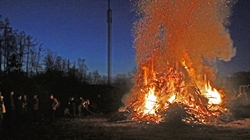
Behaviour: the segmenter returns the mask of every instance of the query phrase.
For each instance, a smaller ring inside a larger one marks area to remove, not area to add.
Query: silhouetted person
[[[3,99],[4,98],[1,94],[0,97],[0,126],[2,126],[3,120],[4,115],[6,111]]]
[[[74,98],[75,97],[71,97],[69,102],[68,103],[69,107],[70,119],[74,119],[75,117],[75,116],[76,102]]]
[[[77,103],[78,107],[78,116],[81,116],[83,104],[84,103],[84,99],[81,97],[80,97]]]
[[[51,112],[50,119],[51,123],[55,122],[55,115],[57,108],[59,104],[58,100],[53,96],[55,95],[51,95],[50,97],[51,101],[51,110],[50,114]]]
[[[22,96],[20,96],[22,95],[18,96],[16,104],[16,118],[19,123],[21,123],[23,119],[22,112]]]
[[[16,102],[13,90],[10,94],[9,99],[9,107],[8,108],[10,109],[7,110],[9,115],[10,121],[11,124],[15,122],[16,120]]]
[[[26,122],[27,122],[28,114],[28,103],[27,96],[25,95],[23,95],[22,104],[22,111],[23,121]]]
[[[90,106],[90,101],[87,99],[86,98],[83,102],[83,110],[84,116],[88,116],[89,113],[88,110],[89,112],[88,108],[89,104]]]
[[[64,110],[64,117],[70,117],[69,108],[70,107],[66,107]]]
[[[39,119],[39,100],[37,96],[38,95],[34,95],[33,97],[32,104],[32,116],[33,118],[32,119],[33,123],[38,123]]]

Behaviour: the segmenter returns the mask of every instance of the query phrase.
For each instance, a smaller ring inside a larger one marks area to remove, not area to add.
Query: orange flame
[[[210,85],[210,82],[206,82],[206,75],[203,81],[198,81],[199,85],[195,86],[187,86],[185,80],[184,75],[173,68],[168,68],[170,69],[169,73],[165,73],[161,74],[154,72],[153,66],[148,66],[151,68],[147,68],[144,66],[142,66],[142,73],[145,73],[138,77],[137,81],[145,81],[140,84],[134,89],[141,89],[134,93],[143,93],[143,98],[138,94],[138,99],[133,108],[135,112],[133,120],[148,121],[159,122],[165,120],[164,116],[166,116],[165,112],[171,109],[171,104],[176,103],[184,108],[188,114],[192,117],[183,119],[186,123],[207,123],[211,118],[215,118],[219,117],[222,110],[226,111],[222,104],[222,97],[221,93]],[[153,64],[149,62],[144,64],[151,65]]]
[[[131,99],[133,100],[134,120],[158,121],[164,119],[165,112],[170,108],[171,104],[176,103],[184,108],[187,113],[190,114],[191,118],[186,118],[186,122],[194,122],[197,120],[203,123],[219,116],[224,108],[221,93],[211,86],[209,81],[215,80],[215,70],[213,67],[217,59],[221,60],[228,61],[236,54],[229,32],[224,27],[230,14],[230,8],[229,3],[234,0],[223,1],[213,0],[204,1],[200,0],[159,0],[139,0],[136,3],[137,10],[140,19],[134,23],[134,36],[135,34],[134,45],[136,52],[137,73],[135,76],[135,85],[132,90]],[[204,79],[203,75],[209,75],[208,79]]]
[[[155,114],[155,110],[157,99],[157,98],[154,94],[154,88],[150,88],[148,94],[146,94],[145,99],[145,105],[144,114]]]
[[[209,104],[220,104],[222,101],[221,97],[219,93],[216,89],[211,87],[210,83],[209,81],[207,85],[205,85],[205,95],[208,100],[209,100],[208,103]]]
[[[176,99],[176,95],[174,95],[170,97],[168,101],[170,102],[168,103],[174,103],[172,102]]]

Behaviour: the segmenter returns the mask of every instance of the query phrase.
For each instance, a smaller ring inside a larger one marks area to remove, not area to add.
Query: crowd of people
[[[18,95],[16,99],[16,97],[13,91],[5,98],[4,97],[0,91],[0,126],[2,126],[4,121],[7,125],[9,125],[23,123],[34,123],[38,124],[41,120],[40,103],[37,95],[35,94],[31,100],[28,100],[27,95]],[[55,111],[57,110],[59,103],[57,99],[51,94],[49,98],[50,98],[50,106],[47,111],[47,115],[49,122],[53,123],[55,120]]]
[[[46,102],[47,108],[42,114],[41,111],[41,104],[37,94],[33,94],[33,98],[28,98],[27,95],[19,95],[16,97],[13,91],[5,98],[4,97],[0,91],[0,126],[2,126],[3,122],[3,121],[9,125],[13,124],[14,123],[33,123],[37,124],[41,122],[42,116],[46,121],[51,123],[55,122],[55,118],[56,112],[60,104],[56,97],[52,94],[47,98],[49,102]],[[90,105],[90,101],[88,99],[84,99],[80,96],[77,100],[73,97],[70,97],[66,107],[64,110],[64,113],[65,117],[68,117],[73,120],[77,116],[87,116],[89,113],[88,106]]]
[[[64,114],[65,116],[69,116],[69,118],[73,120],[75,117],[76,116],[87,116],[89,113],[88,107],[90,103],[91,102],[87,99],[84,99],[81,97],[78,99],[77,100],[73,97],[72,96],[69,100],[68,104],[65,110],[64,109]]]

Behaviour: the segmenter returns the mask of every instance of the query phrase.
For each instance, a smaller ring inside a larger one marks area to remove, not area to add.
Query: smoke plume
[[[236,50],[233,45],[229,32],[225,26],[231,23],[228,20],[231,14],[231,8],[235,2],[231,0],[139,0],[135,5],[136,11],[139,18],[134,24],[133,34],[134,32],[134,46],[136,50],[136,55],[135,60],[138,67],[148,59],[153,57],[154,65],[154,69],[157,71],[163,71],[165,66],[170,65],[174,65],[177,69],[183,66],[184,63],[187,68],[190,68],[188,75],[194,79],[200,78],[204,74],[208,75],[208,79],[213,80],[215,72],[214,69],[216,65],[216,60],[230,61],[236,54]]]

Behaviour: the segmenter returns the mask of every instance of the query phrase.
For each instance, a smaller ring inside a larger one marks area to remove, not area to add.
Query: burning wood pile
[[[131,95],[125,104],[132,115],[132,119],[136,121],[147,121],[160,122],[168,119],[168,112],[174,104],[183,109],[188,114],[181,119],[187,123],[203,123],[214,122],[224,113],[228,111],[225,105],[225,95],[222,90],[218,91],[209,84],[216,79],[216,60],[229,61],[235,56],[236,52],[228,31],[225,27],[229,22],[230,12],[231,8],[235,2],[232,0],[225,0],[221,1],[215,0],[139,0],[134,3],[136,12],[139,18],[134,24],[134,45],[136,52],[135,60],[137,64],[137,72],[134,79],[135,84],[131,92]]]
[[[134,93],[131,101],[129,102],[131,103],[128,107],[131,111],[133,115],[132,119],[136,121],[157,122],[166,121],[168,118],[168,113],[171,109],[171,105],[176,104],[184,110],[186,111],[187,115],[182,118],[184,122],[189,123],[204,123],[213,122],[217,120],[221,115],[228,111],[222,101],[224,94],[222,91],[220,92],[210,86],[210,83],[204,83],[204,87],[199,87],[195,83],[191,81],[186,78],[184,72],[179,72],[173,67],[167,66],[168,71],[166,71],[163,73],[157,73],[152,69],[143,65],[140,74],[136,79],[136,83],[139,83],[134,88],[132,92]]]

